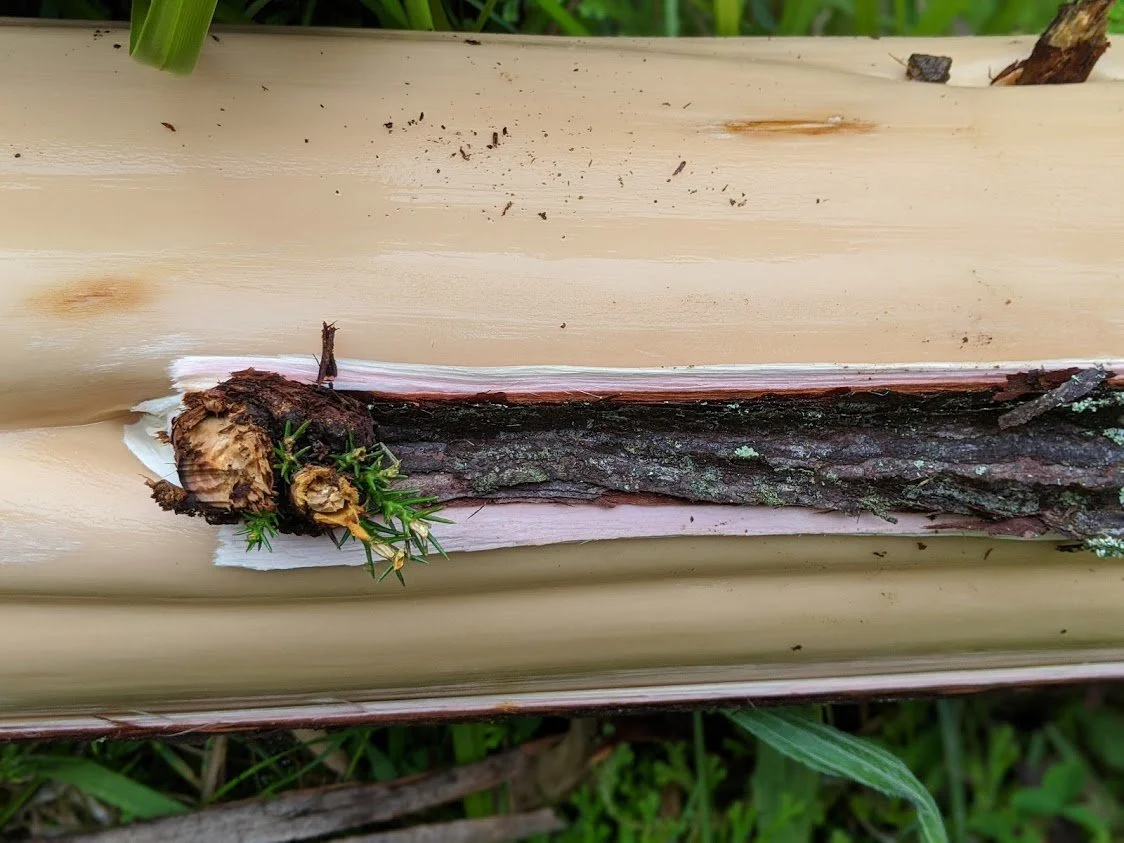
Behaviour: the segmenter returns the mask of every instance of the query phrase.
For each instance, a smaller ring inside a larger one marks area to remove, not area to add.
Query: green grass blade
[[[679,9],[679,0],[663,0],[664,33],[668,37],[674,38],[679,36],[681,27]]]
[[[92,797],[119,809],[131,817],[139,819],[148,819],[187,812],[188,808],[179,802],[129,778],[86,758],[58,756],[32,756],[24,759],[25,770],[33,775],[67,784]]]
[[[484,732],[486,727],[480,723],[455,724],[451,728],[451,733],[455,762],[461,766],[484,759],[488,753]],[[467,795],[463,802],[466,816],[470,819],[486,817],[495,814],[495,805],[492,793],[488,791]]]
[[[189,74],[194,70],[217,6],[217,0],[133,0],[130,25],[130,55],[141,63],[176,74]]]
[[[894,35],[905,35],[909,30],[911,4],[906,0],[893,0]]]
[[[754,710],[726,711],[726,716],[739,726],[785,755],[821,773],[849,779],[890,796],[907,799],[916,806],[923,841],[927,843],[948,843],[948,838],[941,815],[932,796],[902,761],[881,747],[823,723],[812,721],[786,711]]]
[[[10,797],[8,803],[0,808],[0,830],[6,828],[11,819],[16,816],[43,784],[42,780],[36,780],[22,790],[19,794],[14,797]]]
[[[854,9],[855,31],[857,35],[866,36],[873,36],[878,34],[879,30],[878,16],[879,10],[879,0],[855,0]]]
[[[711,821],[710,817],[711,797],[711,788],[708,780],[707,757],[706,753],[704,728],[702,712],[696,710],[693,714],[693,727],[695,774],[696,780],[695,789],[698,799],[698,804],[700,836],[700,843],[711,843]]]
[[[405,6],[409,28],[413,30],[434,31],[435,27],[428,0],[405,0]]]
[[[913,28],[912,35],[917,36],[938,36],[946,34],[956,18],[968,10],[972,4],[972,0],[932,0],[925,7]]]
[[[714,0],[715,31],[718,36],[733,37],[740,34],[740,25],[743,9],[742,0]]]
[[[478,16],[471,28],[472,33],[480,33],[488,21],[493,15],[498,0],[488,0],[480,9]]]
[[[564,35],[578,37],[588,37],[589,33],[585,26],[579,21],[557,0],[534,0],[537,4],[557,25]]]
[[[954,843],[967,843],[967,804],[963,762],[961,727],[962,702],[957,700],[938,700],[937,707],[940,724],[945,766],[947,772]]]
[[[266,7],[271,0],[255,0],[250,5],[246,7],[245,14],[246,17],[252,19]]]
[[[362,4],[375,14],[383,28],[405,30],[409,28],[405,10],[399,0],[359,0]]]
[[[805,35],[809,33],[816,15],[822,10],[820,0],[786,0],[777,28],[777,35]]]

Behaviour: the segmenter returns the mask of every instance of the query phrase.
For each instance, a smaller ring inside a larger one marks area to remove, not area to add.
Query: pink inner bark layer
[[[557,401],[612,397],[619,400],[651,401],[676,399],[711,400],[773,392],[812,393],[838,389],[895,389],[903,391],[983,389],[1004,384],[1008,375],[1034,370],[1088,369],[1099,364],[1114,374],[1108,382],[1124,386],[1124,360],[1066,360],[964,364],[842,365],[834,364],[794,365],[729,365],[653,368],[592,368],[557,366],[470,367],[386,363],[340,359],[335,389],[366,392],[406,399],[435,400],[501,394],[514,401]],[[172,363],[171,376],[178,390],[207,389],[237,371],[253,368],[309,383],[316,382],[318,364],[314,357],[213,357],[184,357]]]

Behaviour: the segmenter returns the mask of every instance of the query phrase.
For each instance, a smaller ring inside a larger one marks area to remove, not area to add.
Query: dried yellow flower
[[[294,507],[320,525],[347,529],[356,540],[367,542],[371,541],[371,536],[359,522],[364,511],[359,505],[359,494],[352,482],[331,468],[320,466],[306,466],[295,473],[290,484],[290,499]]]

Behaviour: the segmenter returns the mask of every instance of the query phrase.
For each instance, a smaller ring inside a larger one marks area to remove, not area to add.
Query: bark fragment
[[[392,400],[374,394],[339,392],[247,369],[211,390],[186,396],[187,411],[173,422],[173,442],[189,441],[175,431],[212,412],[236,423],[257,425],[272,447],[286,450],[285,428],[308,424],[300,443],[308,466],[330,466],[332,455],[352,443],[392,449],[413,487],[441,502],[515,501],[674,502],[808,507],[850,513],[872,512],[892,521],[894,511],[960,515],[1001,535],[1059,533],[1074,538],[1124,534],[1124,444],[1104,435],[1124,409],[1124,393],[1105,384],[1109,373],[1096,369],[1073,373],[1027,373],[990,390],[949,390],[924,393],[836,390],[814,395],[771,394],[721,400],[628,402],[611,399],[513,403],[501,394],[442,400]],[[313,498],[285,496],[281,479],[275,479],[274,505],[281,515],[279,531],[317,535],[350,522],[355,501],[339,483],[326,488],[327,469]],[[166,510],[203,515],[213,523],[232,523],[238,506],[214,509],[188,490],[186,498],[157,487],[154,496]],[[177,464],[192,453],[177,446]]]
[[[909,56],[906,66],[906,74],[908,80],[943,84],[949,81],[952,62],[951,57],[914,53]]]
[[[992,85],[1029,85],[1081,83],[1086,81],[1096,63],[1110,45],[1107,37],[1108,15],[1116,0],[1079,0],[1061,5],[1056,16],[1036,43],[1029,57],[1015,62],[1002,70],[992,81]]]
[[[1063,383],[1045,394],[1000,416],[998,420],[999,427],[1004,429],[1023,424],[1055,408],[1068,404],[1085,397],[1105,381],[1107,375],[1103,368],[1094,368],[1076,373]]]

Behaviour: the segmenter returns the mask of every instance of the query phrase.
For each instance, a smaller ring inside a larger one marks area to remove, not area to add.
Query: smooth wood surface
[[[255,572],[213,566],[213,528],[161,513],[148,499],[141,466],[120,441],[130,405],[168,393],[167,365],[182,354],[315,354],[320,320],[338,320],[341,355],[409,363],[632,365],[720,363],[975,362],[1124,357],[1118,232],[1122,224],[1120,59],[1110,51],[1090,84],[1065,88],[985,88],[987,73],[1028,52],[1033,39],[783,41],[572,41],[365,34],[221,34],[190,79],[165,76],[130,62],[119,35],[79,27],[0,28],[0,222],[0,538],[0,713],[9,725],[47,717],[332,700],[355,706],[405,699],[403,712],[440,696],[669,687],[678,682],[805,682],[804,690],[857,688],[876,673],[987,669],[1080,668],[1124,662],[1124,564],[1039,544],[971,538],[696,538],[611,542],[466,554],[410,572],[409,587],[375,586],[361,569]],[[892,57],[916,50],[953,55],[955,86],[906,83]]]
[[[101,419],[164,391],[168,362],[184,354],[315,354],[320,320],[338,320],[341,356],[414,363],[632,365],[724,363],[979,361],[1114,356],[1124,332],[1119,308],[1123,111],[1117,106],[1124,58],[1110,49],[1088,85],[987,89],[987,74],[1028,52],[1034,39],[589,41],[492,37],[477,47],[451,35],[227,33],[208,44],[196,74],[180,79],[140,66],[114,45],[126,37],[82,28],[0,28],[0,109],[6,124],[0,148],[0,314],[0,426]],[[916,49],[952,55],[955,86],[908,82],[896,60]]]

